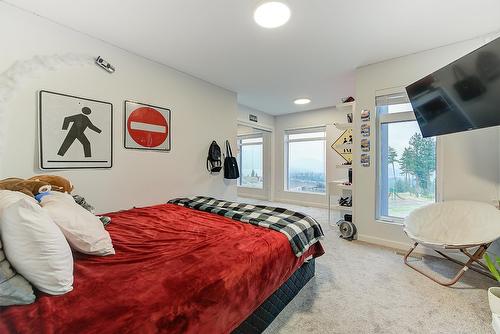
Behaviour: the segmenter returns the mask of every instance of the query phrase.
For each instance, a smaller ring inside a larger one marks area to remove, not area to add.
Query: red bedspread
[[[86,256],[75,253],[74,290],[66,295],[56,297],[39,293],[37,301],[31,305],[0,308],[0,333],[208,333],[229,333],[245,319],[293,273],[309,255],[318,256],[324,252],[318,242],[302,258],[296,258],[286,237],[278,232],[234,221],[228,218],[167,204],[110,214],[113,220],[108,228],[117,254],[109,257]]]

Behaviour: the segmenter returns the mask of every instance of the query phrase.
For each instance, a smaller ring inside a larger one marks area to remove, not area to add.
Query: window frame
[[[327,186],[327,168],[326,164],[327,156],[327,150],[326,146],[327,142],[327,130],[325,125],[315,126],[302,128],[290,129],[284,131],[284,178],[283,191],[296,194],[306,194],[311,195],[326,196],[327,192],[326,188]],[[290,143],[305,142],[319,141],[320,140],[324,141],[324,165],[323,167],[325,175],[325,192],[321,193],[317,192],[305,191],[294,191],[290,190],[289,177],[289,170],[290,166],[289,155]],[[307,138],[295,139],[290,139],[289,137],[290,135],[310,133],[314,133],[316,132],[323,132],[325,136]]]
[[[264,162],[264,133],[258,133],[254,134],[241,135],[237,136],[238,160],[237,158],[238,165],[240,169],[240,176],[237,181],[237,186],[238,188],[258,190],[264,190],[265,185],[264,184],[265,177]],[[262,147],[262,160],[261,158],[262,164],[261,163],[262,176],[263,181],[261,187],[249,187],[242,184],[242,146],[256,146],[259,145]],[[242,141],[246,139],[254,139],[259,138],[262,140],[259,142],[251,143],[247,143],[243,144]]]
[[[378,99],[383,97],[383,101],[389,101],[391,95],[395,96],[394,100],[401,103],[390,103],[395,105],[410,102],[405,92],[400,91],[392,94],[384,94],[376,97],[376,141],[377,145],[376,150],[376,176],[375,197],[376,201],[375,206],[375,222],[403,225],[405,218],[389,216],[385,216],[381,214],[381,195],[382,155],[382,126],[385,124],[394,124],[415,121],[417,121],[413,110],[404,111],[392,113],[380,113],[378,108],[384,106],[378,104]],[[442,142],[438,135],[435,139],[435,163],[436,167],[435,172],[435,203],[442,201],[442,179],[441,175],[442,165]],[[390,104],[386,104],[388,107]]]

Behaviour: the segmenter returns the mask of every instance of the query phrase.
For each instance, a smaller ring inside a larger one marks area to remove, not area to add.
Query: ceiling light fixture
[[[311,99],[307,98],[298,98],[294,100],[294,103],[297,105],[302,105],[309,104],[311,101]]]
[[[277,1],[267,1],[260,4],[256,9],[254,13],[254,19],[257,24],[265,28],[276,28],[285,24],[290,19],[291,13],[290,9],[285,3]]]

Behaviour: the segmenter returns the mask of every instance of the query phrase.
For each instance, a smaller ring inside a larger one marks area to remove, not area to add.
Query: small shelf
[[[342,169],[343,168],[348,169],[352,168],[352,164],[348,165],[347,165],[341,164],[343,165],[336,165],[336,168]]]
[[[334,125],[337,129],[342,130],[352,129],[353,127],[353,123],[334,123]]]
[[[343,206],[339,205],[332,206],[332,210],[348,212],[352,212],[352,207]]]
[[[351,108],[355,105],[355,101],[352,102],[342,103],[337,104],[336,107],[337,109],[346,108]]]
[[[336,186],[340,189],[347,190],[352,190],[352,185],[337,184]]]

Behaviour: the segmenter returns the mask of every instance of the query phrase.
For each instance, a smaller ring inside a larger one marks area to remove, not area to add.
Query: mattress
[[[246,319],[303,264],[306,258],[319,256],[324,252],[318,242],[299,258],[294,255],[286,237],[279,232],[239,222],[223,217],[174,205],[166,204],[109,214],[113,220],[107,229],[113,239],[116,255],[107,257],[88,256],[75,253],[74,290],[66,295],[55,297],[38,292],[38,300],[32,305],[0,308],[0,333],[193,333],[229,333],[235,329]]]

